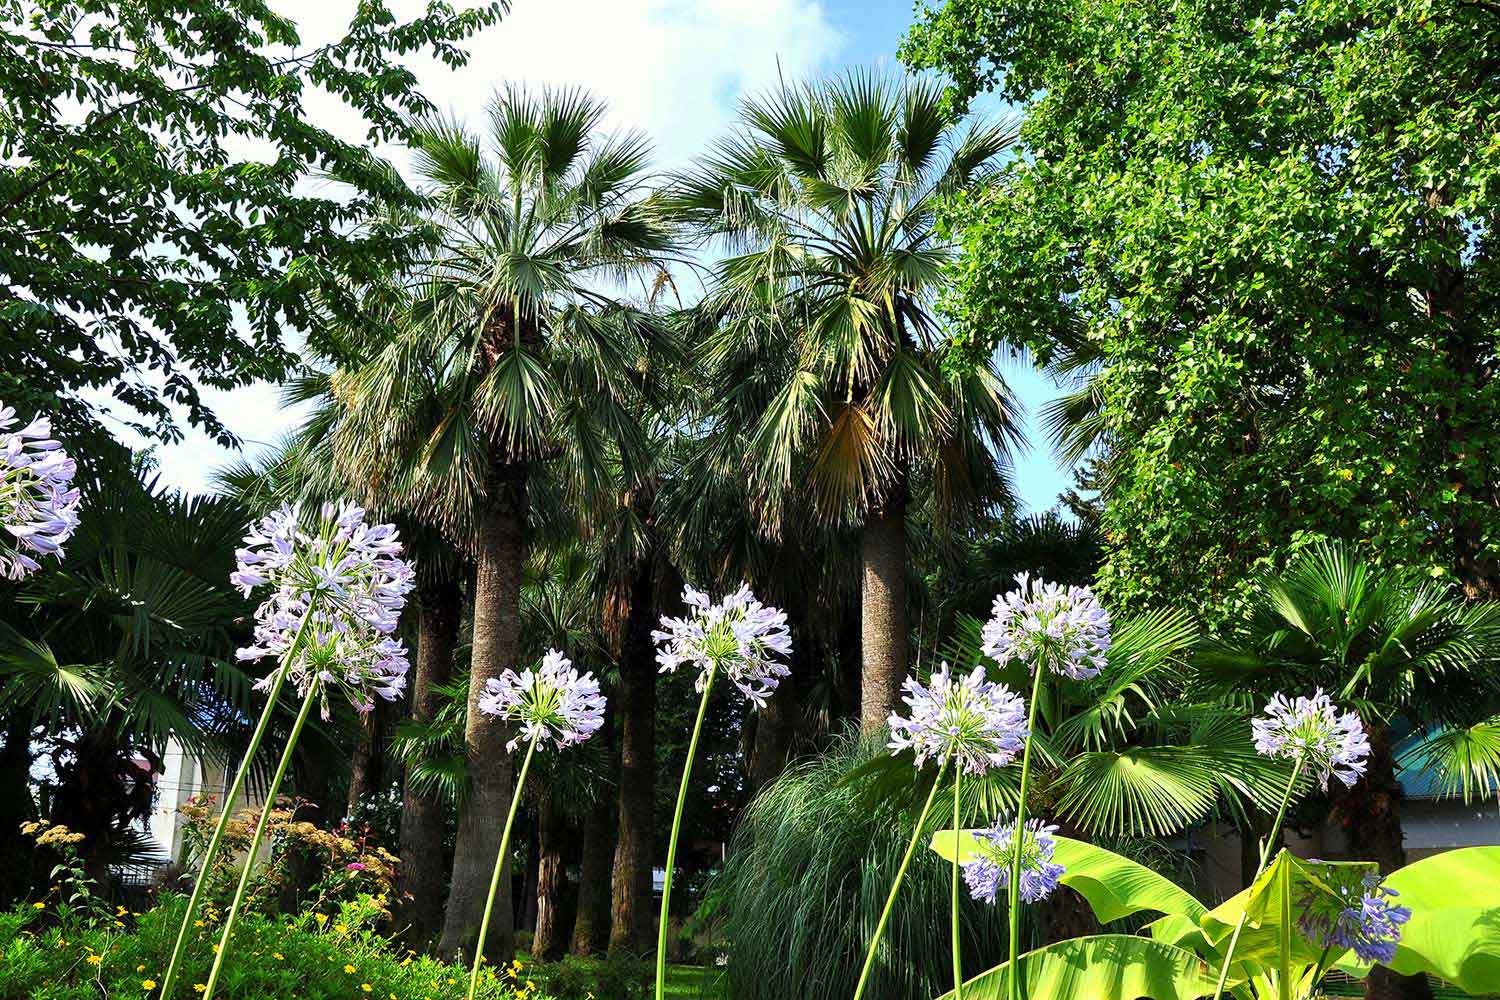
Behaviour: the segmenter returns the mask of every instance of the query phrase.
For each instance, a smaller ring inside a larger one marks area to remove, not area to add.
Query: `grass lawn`
[[[723,970],[712,967],[669,964],[667,968],[665,996],[670,1000],[723,1000]],[[531,965],[533,960],[523,952],[517,951],[517,957],[525,965]],[[594,960],[569,959],[573,964],[588,965],[595,964]]]

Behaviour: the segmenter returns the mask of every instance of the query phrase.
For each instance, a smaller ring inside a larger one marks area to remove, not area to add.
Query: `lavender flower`
[[[1353,712],[1339,712],[1328,696],[1318,689],[1312,698],[1299,697],[1293,702],[1278,692],[1266,707],[1266,716],[1252,721],[1252,729],[1257,752],[1269,757],[1303,761],[1304,765],[1318,775],[1323,788],[1327,789],[1330,777],[1336,777],[1347,787],[1352,787],[1364,772],[1370,746],[1359,716]]]
[[[963,876],[973,898],[993,904],[1008,887],[1014,856],[1014,823],[997,823],[994,828],[975,832],[980,841],[978,856],[962,865]],[[1066,868],[1052,860],[1056,846],[1054,825],[1044,825],[1041,820],[1031,820],[1023,826],[1019,895],[1025,902],[1035,902],[1045,898],[1056,888]]]
[[[556,649],[548,650],[539,668],[523,670],[520,674],[507,668],[500,677],[487,680],[486,692],[478,701],[479,711],[518,723],[521,731],[507,746],[513,752],[523,739],[550,740],[560,747],[581,743],[602,726],[606,700],[600,693],[599,685],[591,673],[579,674],[569,659]]]
[[[17,418],[14,408],[0,404],[0,523],[15,541],[11,542],[0,536],[0,578],[19,580],[41,568],[35,556],[62,557],[64,545],[78,526],[79,490],[70,487],[77,465],[51,436],[50,419],[38,415],[28,424],[16,430]]]
[[[391,524],[366,525],[361,507],[324,505],[313,531],[304,527],[301,511],[287,506],[265,517],[245,536],[245,547],[236,551],[237,567],[230,580],[247,596],[258,587],[271,586],[272,592],[257,610],[253,644],[236,651],[239,660],[250,661],[269,656],[283,657],[297,641],[296,655],[288,665],[293,682],[304,695],[315,678],[324,685],[343,689],[358,711],[373,709],[373,696],[395,701],[405,689],[408,658],[404,644],[391,636],[415,579],[411,566],[402,560],[397,531]],[[255,685],[261,690],[271,686],[274,673]],[[322,714],[329,715],[325,698]]]
[[[1335,879],[1334,895],[1319,891],[1316,898],[1302,900],[1298,923],[1299,930],[1310,940],[1321,946],[1352,950],[1363,962],[1388,964],[1394,959],[1402,927],[1411,917],[1410,909],[1391,903],[1400,894],[1383,885],[1378,874],[1371,872],[1353,881]]]
[[[1055,672],[1075,680],[1089,679],[1103,671],[1111,641],[1111,618],[1088,588],[1072,586],[1066,589],[1022,573],[1015,577],[1019,589],[995,597],[991,617],[982,630],[982,651],[1002,663],[1018,658],[1034,669],[1042,662]]]
[[[903,683],[904,701],[910,709],[909,718],[893,713],[888,720],[892,735],[888,745],[894,754],[910,748],[916,752],[916,765],[920,768],[929,759],[946,760],[950,756],[966,771],[977,774],[1008,764],[1024,748],[1027,732],[1025,701],[1002,684],[986,681],[983,668],[978,666],[968,676],[956,681],[944,661],[925,686],[912,676]]]
[[[662,617],[662,628],[652,632],[652,640],[659,645],[657,657],[661,673],[672,673],[685,663],[699,670],[695,689],[703,691],[709,671],[716,664],[751,702],[762,708],[783,677],[790,676],[790,669],[774,657],[789,658],[793,647],[784,612],[760,603],[745,584],[715,605],[707,594],[687,586],[682,596],[690,611],[685,618]]]

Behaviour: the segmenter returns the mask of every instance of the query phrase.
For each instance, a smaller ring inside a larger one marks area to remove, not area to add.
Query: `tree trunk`
[[[567,825],[553,796],[549,793],[538,807],[537,838],[537,852],[539,863],[537,886],[537,917],[532,952],[534,957],[547,961],[554,961],[562,957],[567,945],[565,921],[566,864],[565,849],[567,837]]]
[[[1354,859],[1377,861],[1382,874],[1388,874],[1404,866],[1406,859],[1401,813],[1404,792],[1397,778],[1391,734],[1386,726],[1372,723],[1368,730],[1371,749],[1367,770],[1362,780],[1349,790],[1335,783],[1333,795],[1336,813],[1345,831],[1350,854]],[[1366,979],[1366,997],[1370,1000],[1430,1000],[1432,994],[1425,975],[1403,976],[1377,965]]]
[[[608,947],[611,916],[611,873],[615,844],[617,798],[600,790],[585,821],[581,851],[580,881],[571,948],[572,955],[586,957],[602,952]],[[608,747],[614,744],[614,706],[612,702],[606,709],[603,728],[598,735]],[[618,759],[611,762],[618,773]]]
[[[899,707],[901,687],[908,670],[908,638],[905,579],[906,565],[905,504],[900,498],[889,501],[883,509],[872,510],[861,533],[863,572],[861,620],[862,636],[861,715],[862,728],[867,732],[876,731],[886,726],[889,715]]]
[[[360,718],[360,734],[352,753],[350,779],[345,808],[345,816],[351,816],[359,804],[378,792],[383,779],[384,763],[385,718],[387,714],[384,703],[380,702]]]
[[[446,826],[446,804],[440,795],[420,792],[414,787],[409,770],[403,786],[403,806],[400,831],[400,865],[398,870],[397,921],[412,942],[424,942],[441,928],[445,874],[443,843]],[[418,723],[430,723],[439,709],[438,687],[449,680],[460,624],[463,594],[458,578],[446,578],[424,586],[419,596],[419,631],[411,694],[411,718]]]
[[[653,901],[652,858],[656,763],[655,759],[656,665],[650,635],[656,609],[650,559],[638,563],[631,583],[620,665],[619,717],[621,758],[618,797],[618,834],[613,873],[610,951],[643,954],[652,947]]]
[[[784,770],[793,744],[799,712],[799,700],[795,682],[795,657],[794,653],[794,676],[784,678],[768,700],[766,706],[756,713],[754,740],[748,767],[748,778],[753,791],[758,792]]]
[[[534,813],[529,819],[526,858],[518,909],[519,926],[534,933],[537,922],[539,869],[540,865],[538,823]]]
[[[19,826],[37,818],[30,790],[30,769],[32,764],[30,719],[23,706],[4,720],[4,747],[0,751],[0,855],[8,860],[0,871],[0,911],[8,908],[27,897],[33,885],[33,871],[37,866],[32,841],[20,834]],[[46,870],[35,873],[38,879],[46,875]]]
[[[520,618],[519,599],[527,513],[525,466],[497,464],[492,470],[477,530],[472,655],[465,742],[471,774],[471,790],[460,815],[449,896],[440,948],[442,955],[455,959],[474,945],[512,793],[514,765],[506,746],[510,734],[508,725],[477,710],[487,682],[517,662]],[[513,922],[509,879],[502,874],[484,952],[492,967],[509,962],[513,953]]]

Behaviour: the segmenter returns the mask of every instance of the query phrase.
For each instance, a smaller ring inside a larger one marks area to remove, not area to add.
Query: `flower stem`
[[[659,922],[655,977],[655,999],[660,1000],[664,999],[666,953],[670,900],[674,865],[684,806],[701,730],[706,714],[718,664],[714,661],[705,676],[704,688],[691,736],[676,803],[664,873],[662,904]]]
[[[892,911],[894,902],[918,843],[922,835],[926,820],[948,764],[949,758],[945,757],[917,820],[912,837],[898,869],[874,933],[870,942],[854,996],[854,1000],[860,1000],[866,987],[877,950]]]
[[[1039,660],[1034,666],[1034,677],[1028,709],[1027,735],[1023,752],[1016,816],[1012,834],[1012,855],[1009,881],[1008,944],[1007,982],[1009,1000],[1019,1000],[1021,993],[1021,972],[1019,964],[1020,924],[1020,896],[1019,887],[1023,855],[1023,843],[1029,781],[1032,744],[1035,738],[1035,728],[1043,676],[1048,666]]]
[[[1262,874],[1267,862],[1271,846],[1278,838],[1291,798],[1304,763],[1303,757],[1299,755],[1296,761],[1279,809],[1270,832],[1262,843],[1257,868],[1249,886],[1253,887]],[[1237,944],[1247,919],[1249,899],[1247,895],[1246,907],[1242,909],[1229,943],[1212,1000],[1219,1000],[1222,995]]]
[[[278,793],[293,756],[295,748],[310,711],[319,694],[320,682],[315,675],[311,681],[270,785],[248,849],[240,879],[230,907],[226,915],[219,944],[201,1000],[211,1000],[224,962],[229,951],[230,939],[238,913],[243,902],[269,819],[270,814],[274,809]],[[169,1000],[164,993],[163,1000]]]
[[[250,768],[275,713],[280,693],[287,677],[291,660],[298,648],[304,630],[311,615],[306,615],[275,672],[266,699],[266,703],[241,763],[225,796],[222,809],[200,865],[162,983],[160,997],[170,998],[184,947],[204,892],[209,872],[219,853],[224,835],[235,804],[241,793]]]
[[[476,993],[493,905],[507,857],[509,842],[519,803],[522,797],[525,782],[538,740],[535,735],[529,743],[516,783],[503,832],[481,921],[467,993],[468,1000],[474,1000]]]
[[[961,1000],[962,992],[962,974],[959,913],[959,893],[960,849],[962,838],[961,815],[961,782],[962,766],[957,766],[954,771],[953,798],[953,827],[955,834],[954,851],[951,872],[951,941],[954,987],[953,994],[955,1000]]]

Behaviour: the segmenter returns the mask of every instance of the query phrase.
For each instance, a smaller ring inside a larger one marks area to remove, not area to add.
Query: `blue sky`
[[[612,126],[643,129],[655,142],[659,168],[681,167],[729,124],[740,97],[771,87],[780,76],[791,79],[833,73],[850,66],[895,68],[894,50],[915,13],[907,0],[512,0],[510,16],[470,42],[470,65],[456,72],[428,59],[409,62],[427,94],[442,108],[477,125],[496,86],[508,81],[551,85],[580,84],[610,101]],[[227,392],[205,392],[228,425],[245,440],[247,454],[263,451],[299,422],[301,413],[281,407],[275,386],[258,385]],[[166,482],[190,490],[206,490],[214,469],[235,457],[194,431],[183,442],[157,449]],[[1015,459],[1017,490],[1029,510],[1047,510],[1069,482],[1040,441]],[[304,43],[316,44],[346,25],[353,0],[311,3],[272,3],[297,21]],[[308,108],[317,121],[355,141],[365,130],[359,118],[335,102],[313,95]],[[1022,365],[1006,364],[1005,375],[1030,412],[1056,392],[1048,381]],[[402,165],[401,149],[380,150]]]

